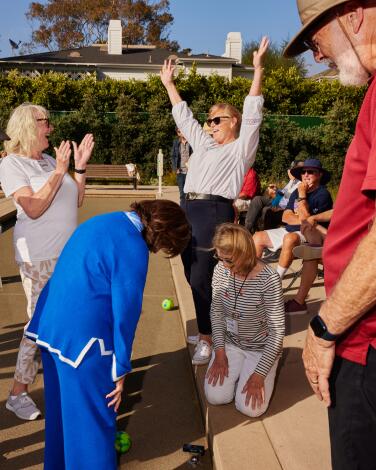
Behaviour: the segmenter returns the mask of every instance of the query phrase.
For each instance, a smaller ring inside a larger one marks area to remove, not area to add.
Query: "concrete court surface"
[[[118,428],[129,432],[134,442],[130,452],[121,458],[121,468],[154,470],[187,469],[193,468],[188,462],[190,455],[181,451],[183,443],[196,443],[206,446],[205,432],[198,402],[178,308],[167,313],[159,306],[164,297],[172,297],[177,304],[169,261],[161,255],[151,255],[142,313],[136,336],[133,353],[133,370],[126,379],[124,399],[119,415]],[[2,470],[27,468],[40,470],[43,466],[44,419],[25,423],[4,408],[5,403],[12,380],[18,345],[26,318],[25,299],[14,258],[11,238],[13,230],[9,230],[0,236],[0,271],[4,285],[0,292],[0,464]],[[116,196],[116,191],[113,197],[88,197],[80,214],[80,221],[99,213],[127,209],[132,199]],[[43,410],[43,379],[40,373],[36,382],[31,389],[33,397]],[[200,469],[212,469],[208,451],[201,462]]]

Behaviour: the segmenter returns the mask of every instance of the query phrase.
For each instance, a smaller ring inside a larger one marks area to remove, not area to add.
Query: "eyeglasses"
[[[49,118],[45,117],[43,118],[36,118],[36,121],[39,122],[45,122],[48,127],[50,126],[50,122]]]
[[[311,175],[315,175],[319,174],[319,171],[318,170],[310,169],[305,169],[301,171],[302,176],[303,175],[306,174]]]
[[[210,127],[213,122],[216,125],[220,124],[221,120],[224,119],[229,119],[232,117],[228,116],[219,116],[212,118],[208,118],[206,122]]]
[[[216,252],[213,256],[216,260],[221,261],[224,263],[225,263],[230,266],[233,266],[235,264],[233,260],[230,258],[220,257]]]
[[[319,45],[317,41],[313,40],[309,40],[307,39],[303,41],[303,44],[314,53],[321,53],[321,50]]]

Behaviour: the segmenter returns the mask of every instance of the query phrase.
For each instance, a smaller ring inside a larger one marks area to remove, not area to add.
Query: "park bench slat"
[[[134,189],[137,189],[137,175],[130,175],[125,165],[118,165],[96,164],[88,164],[86,170],[86,179],[103,179],[107,180],[114,179],[121,179],[133,181],[132,182]]]

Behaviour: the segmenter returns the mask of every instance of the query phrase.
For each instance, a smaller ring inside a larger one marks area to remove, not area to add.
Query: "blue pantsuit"
[[[130,360],[135,332],[141,311],[143,294],[146,279],[149,251],[142,235],[143,226],[136,213],[116,212],[95,217],[79,226],[65,246],[52,276],[41,293],[33,317],[25,334],[42,348],[45,381],[46,425],[45,470],[110,470],[116,468],[115,438],[116,430],[116,412],[107,406],[111,400],[105,397],[115,389],[117,381],[131,370]]]
[[[52,354],[46,349],[42,348],[42,358],[44,371],[46,427],[45,431],[46,445],[44,466],[45,470],[105,470],[116,469],[116,453],[114,445],[116,432],[116,414],[112,407],[108,408],[105,396],[114,389],[111,373],[112,360],[111,356],[101,356],[99,343],[94,343],[79,366],[75,368],[61,361],[56,354]]]

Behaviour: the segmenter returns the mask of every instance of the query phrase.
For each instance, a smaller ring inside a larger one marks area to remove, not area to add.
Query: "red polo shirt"
[[[346,156],[343,174],[329,230],[324,246],[323,259],[325,271],[325,285],[328,296],[350,261],[352,256],[360,241],[368,234],[375,212],[376,170],[376,81],[373,77],[361,108],[357,122],[355,134]],[[366,364],[367,353],[370,345],[376,348],[376,306],[368,312],[337,341],[336,354],[349,360],[362,364]],[[375,253],[370,253],[370,262],[375,262]],[[354,283],[358,281],[354,278]]]
[[[246,174],[244,178],[242,187],[239,194],[245,195],[250,199],[251,199],[258,194],[259,194],[260,190],[260,183],[259,178],[256,172],[253,167],[251,167]]]

